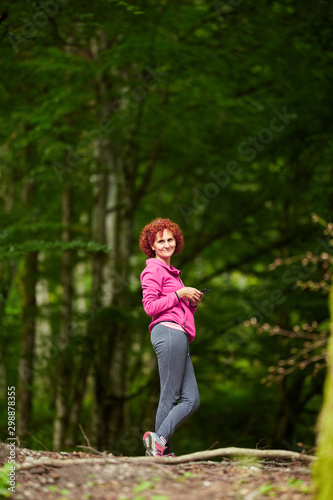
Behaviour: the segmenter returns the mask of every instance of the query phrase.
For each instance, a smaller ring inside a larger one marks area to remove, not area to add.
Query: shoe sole
[[[145,437],[144,436],[143,442],[146,449],[146,453],[145,454],[149,456],[155,456],[152,448],[153,446],[153,440],[150,434],[150,433]]]
[[[143,443],[145,447],[147,448],[147,444],[146,444],[147,442],[146,441],[149,435],[150,435],[150,431],[149,431],[145,432],[145,433],[143,437]],[[145,455],[148,456],[152,456],[147,449],[146,450]]]
[[[163,452],[160,456],[160,454],[155,454],[153,449],[154,445],[154,440],[152,436],[152,433],[149,432],[144,435],[143,443],[146,448],[146,455],[150,456],[159,457],[163,457]]]

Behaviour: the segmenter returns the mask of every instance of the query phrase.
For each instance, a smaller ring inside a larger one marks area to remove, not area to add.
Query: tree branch
[[[17,471],[31,469],[37,467],[60,467],[70,465],[90,464],[125,463],[141,463],[161,464],[176,465],[196,461],[209,460],[220,457],[252,457],[260,459],[271,459],[275,458],[305,462],[309,464],[318,459],[315,456],[286,450],[265,450],[231,447],[212,450],[208,450],[175,457],[150,457],[146,456],[138,457],[113,457],[81,459],[58,460],[52,459],[39,459],[32,463],[24,463],[17,466]]]

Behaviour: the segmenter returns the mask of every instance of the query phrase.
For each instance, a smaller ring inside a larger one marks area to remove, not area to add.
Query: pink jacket
[[[189,336],[189,342],[193,342],[195,335],[195,326],[193,314],[197,309],[191,307],[189,301],[184,297],[179,299],[175,292],[184,286],[180,277],[181,271],[172,266],[168,267],[166,263],[156,258],[151,258],[146,261],[146,267],[142,272],[140,277],[143,293],[143,298],[142,300],[144,309],[148,316],[152,316],[152,321],[149,326],[150,333],[155,324],[164,321],[172,321],[183,327]]]

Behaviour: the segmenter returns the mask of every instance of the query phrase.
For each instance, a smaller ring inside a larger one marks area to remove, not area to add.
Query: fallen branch
[[[261,459],[270,458],[278,458],[295,461],[303,461],[309,463],[317,459],[312,455],[307,455],[303,453],[294,452],[286,450],[271,450],[265,449],[265,450],[245,448],[229,447],[227,448],[222,448],[193,453],[177,457],[167,459],[163,458],[155,458],[155,460],[159,462],[162,460],[169,460],[162,463],[172,463],[177,464],[201,460],[209,460],[213,458],[222,457],[238,456],[239,457],[253,457]],[[144,456],[139,458],[145,458]]]
[[[140,463],[177,465],[178,464],[206,460],[210,460],[219,457],[254,457],[260,459],[270,458],[269,459],[277,458],[294,461],[300,461],[310,463],[317,459],[315,456],[286,450],[265,450],[231,447],[202,451],[176,457],[151,457],[147,456],[137,457],[115,457],[105,456],[105,458],[73,459],[64,459],[60,460],[52,459],[39,459],[32,463],[17,464],[17,471],[29,469],[41,466],[46,467],[59,467],[71,465],[92,464],[90,465],[101,464]]]
[[[91,446],[78,445],[75,447],[88,450],[93,452],[97,455],[107,456],[108,455],[104,452],[101,452],[91,447]]]
[[[104,458],[106,459],[98,458],[93,458],[93,457],[89,459],[38,459],[33,462],[18,464],[16,466],[16,472],[29,469],[40,467],[60,467],[74,465],[91,464],[93,465],[100,464],[113,463],[111,464],[119,463],[117,458]]]

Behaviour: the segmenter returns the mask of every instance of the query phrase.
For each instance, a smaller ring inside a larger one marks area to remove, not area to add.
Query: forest
[[[170,218],[183,229],[185,250],[173,260],[187,286],[210,288],[196,312],[196,337],[190,348],[201,397],[200,409],[178,430],[174,438],[177,455],[217,447],[232,446],[312,452],[316,446],[319,413],[322,408],[330,326],[329,295],[332,274],[333,206],[332,78],[333,74],[332,5],[326,0],[302,0],[151,1],[4,0],[0,9],[1,70],[0,163],[0,363],[1,441],[7,440],[7,388],[16,387],[16,433],[22,446],[33,449],[70,450],[85,443],[84,433],[94,448],[126,456],[143,456],[142,435],[153,426],[159,394],[159,377],[148,329],[150,319],[143,310],[140,277],[146,258],[137,245],[142,228],[156,217]]]

